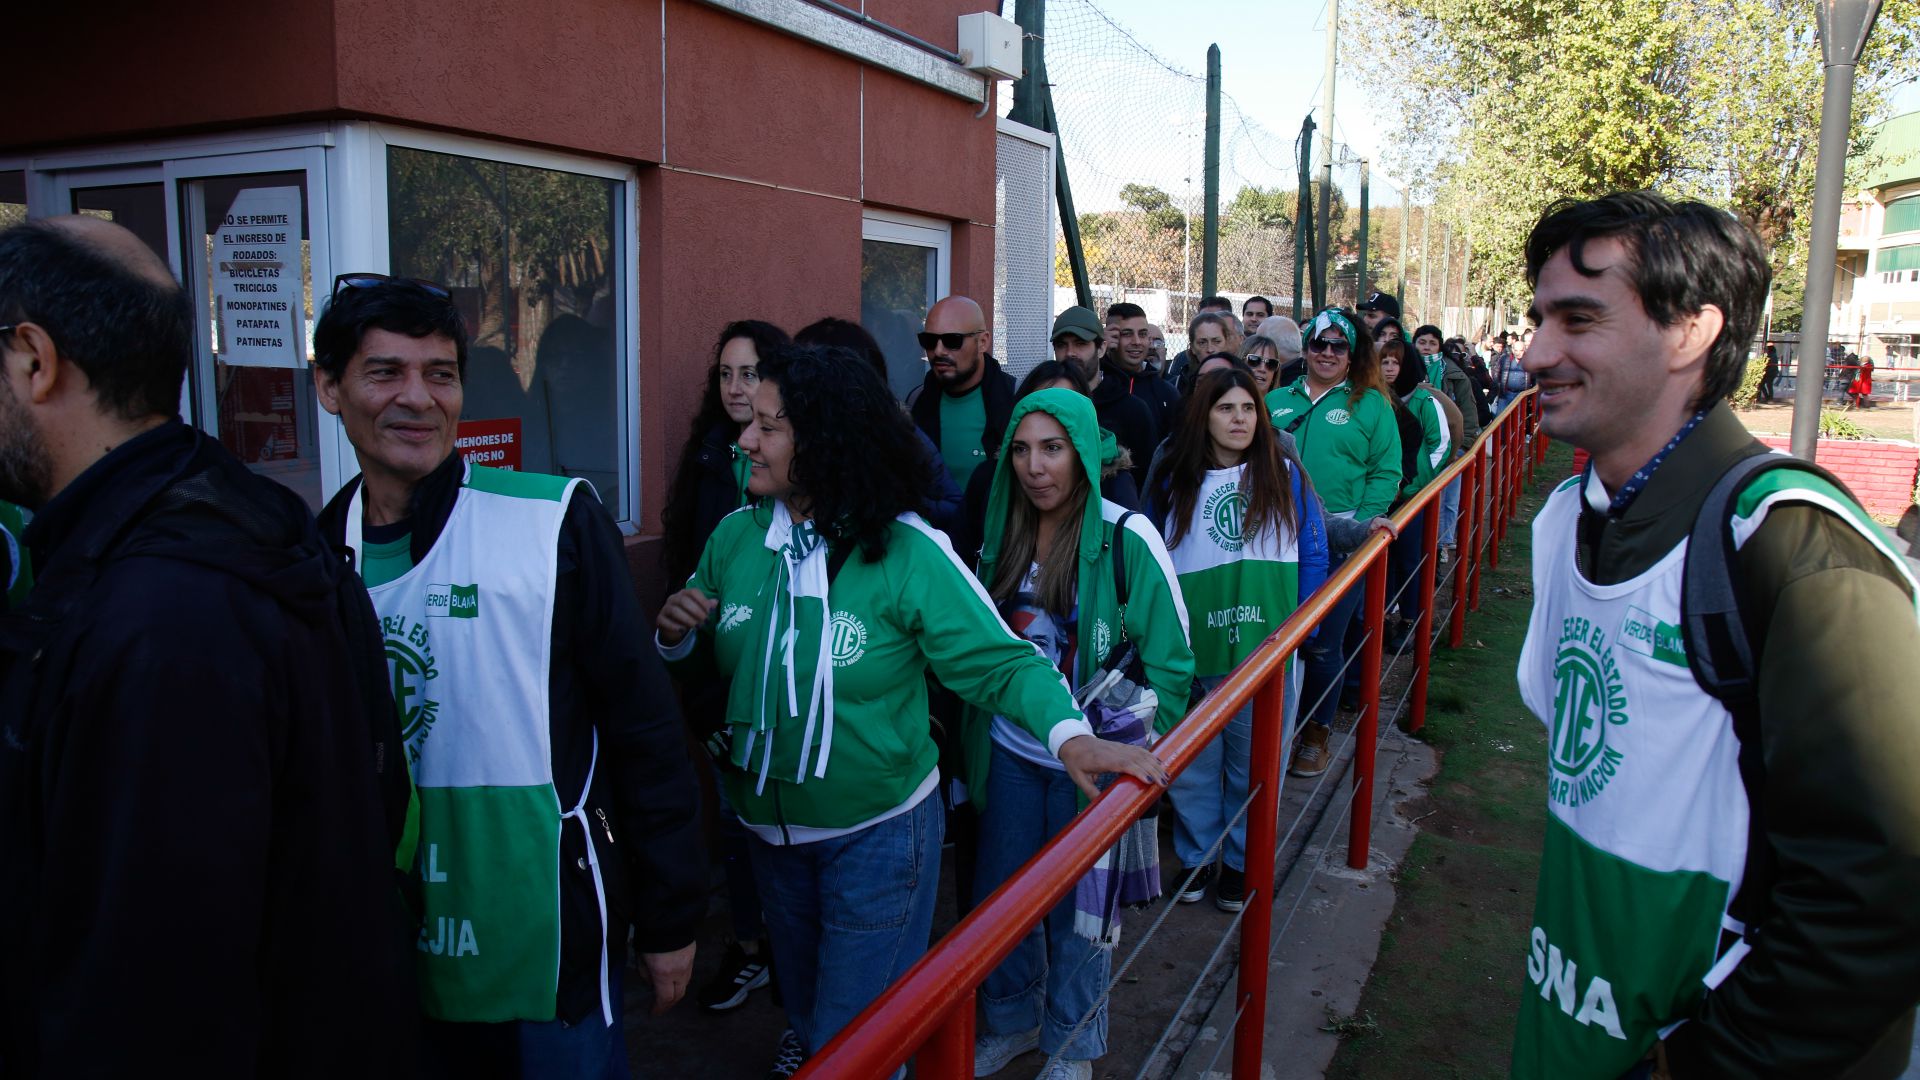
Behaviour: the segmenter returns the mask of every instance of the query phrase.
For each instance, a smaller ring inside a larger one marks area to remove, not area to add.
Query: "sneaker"
[[[1449,544],[1440,546],[1438,554],[1438,564],[1443,566],[1451,562],[1454,556],[1455,546]]]
[[[1055,1058],[1050,1060],[1037,1076],[1035,1080],[1091,1080],[1093,1073],[1091,1060],[1068,1060]]]
[[[1175,892],[1177,901],[1184,904],[1197,902],[1203,898],[1209,885],[1213,882],[1216,872],[1215,866],[1210,864],[1199,869],[1198,874],[1190,867],[1182,867],[1170,891]],[[1191,883],[1187,880],[1192,875]]]
[[[766,945],[762,943],[758,952],[750,955],[737,943],[729,943],[720,968],[714,977],[699,990],[696,999],[702,1009],[713,1012],[726,1012],[743,1005],[752,991],[768,985],[770,977]]]
[[[805,1062],[807,1058],[804,1048],[796,1032],[789,1027],[783,1032],[776,1055],[775,1061],[766,1076],[766,1080],[786,1080],[795,1074]]]
[[[1245,907],[1247,894],[1245,872],[1224,865],[1220,871],[1215,893],[1215,904],[1220,910],[1228,912],[1238,912]]]
[[[974,1077],[984,1077],[994,1075],[1006,1067],[1013,1059],[1038,1048],[1039,1040],[1039,1027],[1024,1032],[1007,1034],[988,1033],[977,1036],[975,1045]]]
[[[1290,772],[1294,776],[1308,778],[1320,776],[1328,770],[1331,758],[1327,747],[1330,731],[1324,724],[1308,723],[1303,727],[1294,751]]]

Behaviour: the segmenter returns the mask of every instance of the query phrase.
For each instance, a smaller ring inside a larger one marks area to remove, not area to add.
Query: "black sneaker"
[[[1238,912],[1245,907],[1247,892],[1244,871],[1222,865],[1215,891],[1215,904],[1220,910],[1228,912]]]
[[[762,944],[759,952],[749,956],[738,943],[729,943],[720,968],[714,977],[699,990],[695,998],[702,1009],[713,1012],[726,1012],[743,1005],[752,991],[767,985],[770,977],[766,946]]]
[[[1208,886],[1213,882],[1216,872],[1215,866],[1210,864],[1201,868],[1195,873],[1192,868],[1183,867],[1174,885],[1177,901],[1184,904],[1196,902],[1204,898]],[[1188,881],[1190,873],[1193,877]]]
[[[788,1027],[782,1034],[775,1061],[766,1076],[766,1080],[785,1080],[795,1074],[805,1062],[807,1058],[804,1048],[794,1030]]]

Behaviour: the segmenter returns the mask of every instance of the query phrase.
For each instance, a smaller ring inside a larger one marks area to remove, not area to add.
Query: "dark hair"
[[[889,377],[885,354],[876,339],[859,323],[828,315],[803,328],[794,335],[793,344],[808,346],[832,346],[849,350],[861,357],[876,371],[884,385]]]
[[[437,296],[418,284],[399,279],[371,285],[340,289],[330,298],[314,329],[314,365],[333,379],[341,379],[367,332],[376,328],[418,339],[443,334],[455,344],[458,370],[464,380],[468,355],[468,332],[458,308],[447,297]]]
[[[178,415],[182,384],[193,349],[193,316],[189,299],[175,283],[152,281],[62,228],[34,220],[0,231],[0,323],[34,322],[45,330],[60,357],[75,364],[86,375],[99,408],[126,420]]]
[[[1176,389],[1181,395],[1183,399],[1193,394],[1197,385],[1202,377],[1201,370],[1209,362],[1215,359],[1220,359],[1228,361],[1232,369],[1244,372],[1251,378],[1253,370],[1242,356],[1223,351],[1212,353],[1195,361],[1191,359],[1179,378]]]
[[[1389,385],[1396,397],[1403,398],[1417,387],[1424,378],[1424,366],[1409,355],[1410,348],[1398,339],[1380,343],[1377,348],[1376,367],[1380,361],[1389,356],[1395,357],[1399,363],[1399,374]]]
[[[829,542],[857,544],[866,562],[884,557],[893,520],[908,510],[923,512],[931,476],[930,463],[910,420],[872,368],[852,351],[836,347],[790,346],[776,349],[760,366],[761,380],[777,387],[794,440],[791,480],[810,499],[812,517]]]
[[[1021,399],[1053,382],[1065,380],[1070,383],[1075,390],[1084,396],[1090,396],[1091,390],[1087,379],[1073,364],[1056,360],[1046,360],[1035,365],[1022,380],[1017,389],[1014,400]]]
[[[1746,347],[1758,330],[1771,275],[1764,248],[1752,231],[1727,212],[1697,201],[1672,202],[1651,191],[1619,192],[1588,201],[1564,199],[1550,205],[1533,228],[1525,247],[1528,282],[1537,287],[1542,267],[1560,250],[1566,250],[1575,271],[1591,279],[1602,273],[1584,263],[1584,247],[1593,239],[1619,239],[1627,253],[1627,275],[1647,315],[1665,328],[1711,304],[1721,309],[1725,324],[1708,350],[1701,388],[1692,406],[1702,410],[1730,394],[1738,386],[1746,360]]]
[[[1255,295],[1244,301],[1241,309],[1243,315],[1253,303],[1258,302],[1262,304],[1265,309],[1265,314],[1269,316],[1273,314],[1272,302],[1263,296]]]
[[[1403,336],[1405,332],[1404,324],[1398,318],[1391,316],[1386,316],[1369,331],[1369,336],[1376,336],[1383,327],[1390,325]]]
[[[719,356],[729,342],[742,337],[751,342],[757,355],[763,362],[774,350],[790,343],[785,332],[773,324],[756,320],[742,320],[726,323],[714,345],[701,404],[683,447],[663,512],[663,537],[661,560],[669,589],[677,589],[692,571],[711,529],[698,520],[701,478],[700,453],[708,433],[732,422],[726,412],[719,386]]]
[[[1212,372],[1199,380],[1184,407],[1181,422],[1173,435],[1166,466],[1169,519],[1174,527],[1166,546],[1176,548],[1186,536],[1207,470],[1217,467],[1213,454],[1208,414],[1224,395],[1237,387],[1248,393],[1261,413],[1262,393],[1244,365],[1238,368]],[[1255,537],[1269,524],[1282,523],[1297,532],[1299,522],[1288,476],[1273,425],[1256,417],[1252,444],[1248,447],[1240,493],[1247,500],[1242,519],[1242,536]]]
[[[1228,312],[1233,312],[1233,304],[1227,297],[1216,295],[1211,295],[1201,299],[1197,307],[1202,310],[1213,308],[1223,309]]]
[[[1425,324],[1420,326],[1409,336],[1415,340],[1424,335],[1432,335],[1436,341],[1442,343],[1442,349],[1444,353],[1445,336],[1438,326],[1430,324]]]
[[[1118,319],[1137,318],[1146,318],[1147,314],[1143,308],[1136,304],[1128,302],[1118,302],[1109,306],[1103,320],[1103,325],[1107,325]]]

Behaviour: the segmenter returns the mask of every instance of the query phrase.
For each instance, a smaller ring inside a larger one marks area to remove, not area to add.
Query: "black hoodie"
[[[131,439],[99,460],[44,507],[25,535],[40,577],[27,601],[0,621],[0,1076],[390,1076],[412,1071],[415,1006],[409,937],[392,860],[407,784],[372,608],[339,556],[321,541],[305,508],[289,490],[255,476],[208,436],[175,421]]]

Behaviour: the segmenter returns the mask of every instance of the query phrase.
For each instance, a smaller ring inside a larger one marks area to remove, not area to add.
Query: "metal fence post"
[[[1453,600],[1449,624],[1448,645],[1450,649],[1457,649],[1463,644],[1465,619],[1468,605],[1467,586],[1467,554],[1470,550],[1471,530],[1471,510],[1462,510],[1456,517],[1456,525],[1452,574],[1453,584]],[[1472,492],[1470,477],[1473,468],[1470,464],[1457,475],[1461,481],[1463,498]],[[1437,499],[1433,505],[1437,515],[1439,503]]]
[[[973,1076],[975,1032],[975,994],[970,994],[949,1011],[922,1046],[915,1060],[915,1075],[921,1080],[970,1080]]]
[[[1437,600],[1437,559],[1439,532],[1439,507],[1436,499],[1423,513],[1422,529],[1426,556],[1421,569],[1418,593],[1425,601],[1416,631],[1415,660],[1408,729],[1411,733],[1420,731],[1425,723],[1432,655],[1432,632]]]
[[[1203,180],[1202,295],[1209,296],[1215,293],[1218,281],[1219,203],[1222,76],[1220,47],[1212,43],[1207,52]]]
[[[1241,939],[1237,994],[1244,1007],[1234,1038],[1233,1072],[1236,1077],[1260,1077],[1263,1053],[1266,1004],[1270,970],[1266,960],[1272,925],[1279,792],[1284,781],[1284,700],[1287,681],[1283,669],[1261,687],[1254,701],[1252,743],[1250,749],[1250,778],[1258,785],[1248,810],[1245,871],[1250,890],[1240,929]]]
[[[1355,728],[1353,811],[1350,828],[1348,862],[1350,869],[1362,870],[1368,865],[1376,752],[1378,735],[1387,569],[1387,549],[1383,546],[1371,556],[1374,560],[1366,578],[1363,613],[1367,636],[1362,655],[1361,684],[1361,712]]]
[[[1489,540],[1488,561],[1491,567],[1497,568],[1499,564],[1500,526],[1502,504],[1504,500],[1505,439],[1508,425],[1498,424],[1497,420],[1487,447],[1490,452],[1491,482],[1486,486],[1487,522],[1486,534]]]
[[[1469,518],[1468,536],[1472,544],[1468,562],[1462,568],[1468,579],[1468,609],[1474,612],[1480,609],[1480,571],[1484,545],[1486,538],[1484,496],[1488,493],[1487,474],[1488,459],[1483,450],[1475,449],[1469,473],[1471,477],[1469,484],[1471,506],[1462,512]]]

